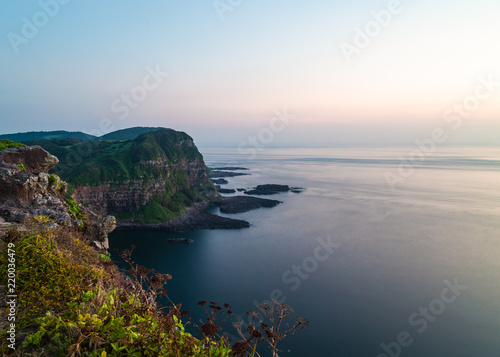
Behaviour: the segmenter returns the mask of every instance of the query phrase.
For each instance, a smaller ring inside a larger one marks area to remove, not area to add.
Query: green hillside
[[[71,138],[81,140],[94,140],[98,137],[92,135],[86,134],[82,132],[74,132],[59,130],[61,131],[37,131],[21,133],[7,134],[0,135],[0,139],[8,139],[14,141],[19,141],[21,142],[35,140],[43,140],[66,139]]]
[[[156,223],[172,219],[183,213],[185,209],[195,203],[216,197],[214,184],[208,179],[206,168],[201,155],[189,135],[170,129],[161,129],[156,131],[142,134],[133,140],[84,141],[72,139],[62,139],[47,141],[36,141],[24,142],[30,145],[39,145],[59,158],[60,162],[54,172],[70,184],[70,193],[77,196],[78,200],[97,212],[116,215],[118,219],[143,223]],[[90,195],[100,196],[95,198]]]
[[[98,138],[101,140],[132,140],[136,138],[140,135],[149,132],[156,131],[164,128],[158,127],[132,127],[134,128],[129,128],[115,131],[104,135]]]

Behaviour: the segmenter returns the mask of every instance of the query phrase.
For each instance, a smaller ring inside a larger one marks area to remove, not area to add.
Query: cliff
[[[19,224],[25,226],[35,223],[42,223],[49,229],[56,229],[60,227],[81,232],[85,241],[94,243],[100,249],[108,249],[107,235],[115,228],[115,218],[111,216],[99,216],[85,207],[65,198],[68,185],[55,174],[49,175],[48,171],[56,167],[59,160],[39,146],[22,147],[24,146],[7,148],[0,152],[0,238],[13,225]]]
[[[202,157],[189,135],[170,129],[160,129],[155,131],[144,133],[131,140],[82,141],[73,139],[69,139],[35,142],[58,157],[61,161],[54,171],[69,183],[69,191],[72,198],[97,213],[115,215],[120,222],[147,224],[157,223],[171,220],[183,214],[187,208],[196,203],[209,201],[218,197],[215,187],[207,175],[207,170]]]

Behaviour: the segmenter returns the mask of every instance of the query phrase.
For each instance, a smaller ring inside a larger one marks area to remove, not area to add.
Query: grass
[[[54,185],[55,184],[57,180],[57,176],[55,174],[51,174],[50,176],[49,174],[48,181],[50,186]]]
[[[16,350],[10,348],[6,329],[0,332],[0,352],[3,356],[44,357],[104,356],[201,357],[259,356],[255,350],[259,343],[268,344],[274,357],[278,357],[277,343],[289,335],[307,326],[307,321],[298,318],[294,324],[290,325],[284,321],[292,311],[286,304],[274,302],[259,306],[260,312],[248,311],[250,325],[242,327],[241,323],[234,325],[242,339],[231,345],[222,334],[221,326],[232,313],[229,303],[221,306],[214,302],[199,301],[207,316],[201,326],[187,318],[188,311],[181,311],[181,305],[173,303],[168,297],[165,286],[172,277],[137,265],[131,260],[132,250],[123,251],[121,256],[130,267],[125,277],[110,260],[110,255],[98,252],[81,241],[80,233],[62,229],[50,230],[44,229],[42,224],[34,224],[21,230],[13,227],[0,244],[0,285],[7,285],[7,268],[12,258],[7,253],[8,248],[15,248],[17,309],[16,322]],[[198,329],[202,339],[196,338],[184,327],[189,324]],[[171,305],[166,308],[161,307],[157,301],[160,296],[166,297]]]
[[[159,356],[229,356],[230,348],[223,343],[207,346],[187,333],[181,320],[182,314],[178,308],[171,309],[169,313],[160,313],[151,297],[159,293],[155,289],[162,287],[169,276],[160,274],[160,283],[145,291],[142,286],[143,281],[133,283],[134,289],[128,289],[116,267],[109,260],[109,255],[99,254],[76,237],[63,231],[20,232],[14,229],[9,233],[5,243],[15,244],[16,256],[18,308],[16,326],[18,344],[15,351],[8,349],[5,330],[0,333],[0,351],[3,355],[26,356]],[[7,271],[7,244],[2,244],[0,263],[1,271]],[[1,274],[3,279],[8,274]],[[158,280],[152,279],[153,284]]]

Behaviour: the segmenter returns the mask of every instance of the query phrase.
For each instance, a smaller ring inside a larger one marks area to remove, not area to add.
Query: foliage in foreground
[[[244,330],[237,324],[241,340],[231,345],[227,337],[223,335],[220,326],[231,313],[230,306],[225,303],[223,308],[214,302],[200,301],[207,315],[206,323],[198,327],[187,318],[188,311],[181,311],[181,305],[172,304],[168,309],[161,308],[156,299],[161,295],[166,296],[165,284],[172,277],[135,265],[131,260],[131,249],[121,255],[130,266],[126,278],[109,259],[109,255],[100,254],[78,239],[78,232],[53,231],[34,229],[24,232],[12,228],[1,246],[0,271],[6,272],[6,243],[13,242],[16,247],[18,309],[17,316],[17,346],[15,351],[7,347],[6,332],[0,333],[0,351],[3,355],[24,356],[177,356],[214,357],[237,356],[260,356],[256,351],[257,344],[263,342],[270,345],[273,356],[278,356],[277,343],[287,335],[307,326],[307,321],[298,318],[291,327],[283,323],[292,310],[287,305],[274,303],[261,306],[261,313],[248,312],[253,322]],[[198,340],[184,328],[188,324],[197,328],[203,338]],[[262,318],[267,318],[268,324],[264,323]]]
[[[17,142],[13,142],[12,140],[6,139],[1,139],[0,142],[0,151],[10,148],[23,147],[27,145]]]

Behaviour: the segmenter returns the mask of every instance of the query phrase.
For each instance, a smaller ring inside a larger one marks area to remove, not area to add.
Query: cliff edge
[[[39,146],[19,146],[4,149],[0,151],[0,237],[4,236],[8,229],[15,225],[28,226],[32,223],[40,223],[45,225],[47,229],[55,229],[61,227],[81,232],[85,240],[100,249],[108,249],[108,235],[115,227],[116,221],[113,216],[99,216],[86,207],[71,200],[65,198],[68,187],[67,183],[61,180],[57,175],[47,173],[59,164],[59,159]]]

